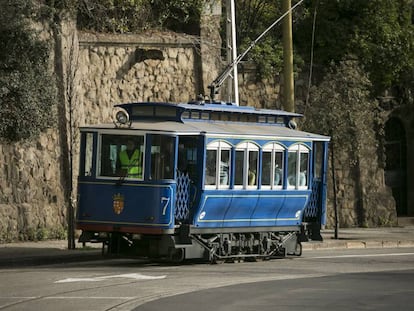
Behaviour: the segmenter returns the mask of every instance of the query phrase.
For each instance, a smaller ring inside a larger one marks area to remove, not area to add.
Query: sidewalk
[[[20,265],[36,265],[71,262],[92,260],[101,258],[102,254],[101,244],[89,244],[84,248],[78,242],[75,249],[68,250],[68,240],[45,240],[47,241],[31,242],[18,242],[14,243],[0,244],[0,267],[10,267]]]
[[[338,228],[338,239],[334,239],[335,233],[333,229],[327,229],[320,231],[324,241],[311,241],[302,243],[303,250],[334,249],[349,249],[372,248],[385,248],[408,247],[414,247],[414,226],[406,226],[402,227],[392,227],[370,228]]]
[[[30,242],[21,242],[4,244],[0,244],[0,267],[12,267],[18,265],[38,265],[52,263],[60,263],[93,260],[100,259],[102,255],[101,244],[95,244],[87,243],[85,248],[77,242],[75,250],[68,250],[68,243],[66,240],[50,241]],[[302,243],[303,251],[310,250],[343,249],[384,248],[393,248],[414,247],[414,226],[407,226],[403,227],[379,228],[338,228],[338,239],[334,239],[334,229],[328,229],[322,230],[323,241],[311,241]]]

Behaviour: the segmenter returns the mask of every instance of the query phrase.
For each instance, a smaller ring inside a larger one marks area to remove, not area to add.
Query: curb
[[[12,267],[10,268],[21,266],[36,266],[52,264],[57,264],[79,262],[96,260],[103,257],[101,251],[76,252],[68,251],[63,251],[59,254],[53,254],[31,255],[23,256],[12,258],[13,257],[0,258],[0,267]]]
[[[306,242],[302,243],[302,250],[316,250],[339,249],[363,249],[386,248],[407,248],[414,247],[414,240],[404,240],[390,241],[385,240],[381,241],[327,241],[321,242],[317,241],[313,242]]]

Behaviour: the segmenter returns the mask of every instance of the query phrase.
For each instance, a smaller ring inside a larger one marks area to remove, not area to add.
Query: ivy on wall
[[[58,12],[64,11],[69,12],[74,16],[76,16],[78,29],[102,32],[124,33],[139,32],[148,29],[165,29],[192,34],[199,34],[199,23],[203,0],[95,0],[44,0],[44,4],[49,8]]]
[[[0,139],[9,142],[13,142],[31,138],[47,128],[53,123],[52,112],[56,102],[56,89],[55,80],[52,76],[49,67],[49,56],[50,48],[47,42],[40,39],[39,34],[30,26],[31,17],[35,16],[35,11],[29,2],[24,0],[7,0],[1,2],[0,7]]]

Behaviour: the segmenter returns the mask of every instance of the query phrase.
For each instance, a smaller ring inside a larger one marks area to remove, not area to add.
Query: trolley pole
[[[289,12],[283,19],[282,27],[283,29],[283,45],[284,67],[283,73],[284,81],[284,101],[283,105],[285,110],[291,112],[295,112],[294,95],[294,90],[293,67],[293,54],[292,31],[292,21],[291,4],[291,0],[283,0],[282,5],[282,12]]]

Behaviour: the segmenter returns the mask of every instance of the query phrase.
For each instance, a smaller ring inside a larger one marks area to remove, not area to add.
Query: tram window
[[[235,161],[236,166],[235,175],[235,188],[250,188],[257,187],[258,181],[258,161],[259,149],[257,145],[253,143],[249,142],[245,142],[240,144],[236,147],[236,157]]]
[[[288,185],[291,186],[296,186],[297,174],[297,163],[298,153],[296,152],[288,152]]]
[[[321,179],[322,177],[322,167],[324,154],[323,153],[323,143],[321,142],[315,142],[314,145],[314,177],[317,179]]]
[[[262,159],[263,164],[262,167],[262,186],[271,186],[271,175],[272,165],[271,167],[272,161],[272,153],[270,152],[263,152]]]
[[[139,116],[149,117],[154,115],[154,107],[150,106],[134,106],[132,109],[132,115],[134,116],[141,117]]]
[[[301,152],[300,154],[300,158],[299,177],[299,186],[302,187],[307,186],[308,182],[307,183],[308,175],[308,169],[309,157],[309,153],[307,152]]]
[[[155,116],[160,117],[176,117],[176,109],[173,107],[168,107],[158,106],[160,107],[155,107]]]
[[[214,188],[228,188],[230,184],[230,169],[231,165],[230,161],[231,147],[228,143],[221,141],[218,141],[211,143],[207,146],[206,157],[206,165],[205,186],[214,186]]]
[[[108,135],[104,134],[101,137],[99,164],[99,175],[102,176],[123,177],[139,179],[142,179],[143,175],[143,168],[144,140],[144,136],[120,135]]]
[[[211,115],[211,120],[221,120],[221,114],[218,112],[212,112]]]
[[[205,181],[205,185],[215,185],[216,181],[216,170],[217,154],[216,150],[207,150],[206,153],[206,170]]]
[[[151,173],[150,178],[154,180],[167,179],[174,179],[174,147],[175,137],[168,136],[162,135],[152,135],[151,144]]]
[[[276,123],[276,117],[274,116],[268,116],[268,123]]]
[[[242,122],[248,122],[248,118],[249,116],[245,114],[241,114],[239,118],[239,121]]]
[[[196,111],[191,111],[191,116],[189,116],[193,119],[200,119],[200,112]]]
[[[249,151],[248,178],[248,185],[251,186],[255,186],[257,185],[258,177],[258,173],[257,175],[258,169],[258,151]]]
[[[274,186],[282,186],[283,182],[283,152],[277,151],[276,153],[275,151],[274,172]]]
[[[281,188],[283,181],[283,160],[284,148],[282,145],[275,143],[271,143],[264,146],[263,150],[262,165],[262,186],[265,188]]]
[[[236,150],[235,157],[235,169],[234,176],[235,180],[234,184],[237,186],[243,186],[243,180],[244,160],[244,151],[240,150]]]
[[[230,173],[230,166],[229,168],[230,160],[230,151],[229,149],[227,150],[220,150],[220,157],[219,176],[220,176],[219,183],[222,186],[229,186],[230,178],[229,171]]]
[[[197,146],[198,142],[197,137],[189,136],[182,136],[179,138],[178,159],[178,170],[182,173],[188,173],[190,178],[194,181],[198,180],[197,159]]]
[[[93,134],[91,133],[86,133],[85,136],[85,146],[84,165],[84,170],[83,175],[86,176],[91,176],[92,174],[92,168],[93,148]]]
[[[308,185],[308,178],[309,156],[309,149],[302,145],[296,145],[290,148],[289,147],[288,158],[288,184],[289,188],[306,188]]]
[[[181,114],[181,118],[184,119],[189,119],[190,117],[190,112],[189,111],[185,111]]]

